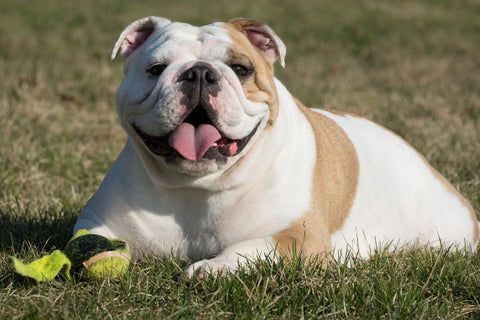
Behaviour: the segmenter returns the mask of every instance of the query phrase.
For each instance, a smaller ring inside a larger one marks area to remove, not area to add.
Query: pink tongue
[[[183,123],[173,131],[169,138],[169,145],[173,148],[186,159],[195,161],[201,158],[212,145],[221,138],[221,135],[215,127],[209,124],[202,124],[196,128],[192,125],[188,123]]]

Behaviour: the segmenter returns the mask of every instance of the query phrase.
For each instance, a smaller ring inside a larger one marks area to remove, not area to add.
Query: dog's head
[[[262,133],[274,124],[278,111],[277,95],[273,78],[273,63],[278,59],[282,65],[285,57],[285,45],[269,27],[258,21],[249,19],[235,19],[225,23],[218,23],[197,27],[157,17],[147,17],[132,23],[122,32],[113,49],[112,60],[119,55],[123,57],[125,77],[117,93],[116,101],[118,113],[129,138],[143,157],[147,157],[149,163],[160,164],[176,171],[193,175],[201,175],[231,168],[244,156]]]

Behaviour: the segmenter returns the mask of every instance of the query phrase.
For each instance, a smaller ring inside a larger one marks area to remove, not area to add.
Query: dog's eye
[[[148,73],[153,76],[157,77],[161,75],[166,68],[168,66],[164,64],[154,64],[147,69],[147,73]]]
[[[243,77],[241,78],[248,76],[252,71],[252,70],[245,66],[238,64],[235,64],[231,65],[231,67],[232,69],[238,77]]]

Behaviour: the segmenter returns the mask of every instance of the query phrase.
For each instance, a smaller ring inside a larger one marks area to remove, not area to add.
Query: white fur
[[[436,177],[431,169],[420,155],[402,139],[389,131],[364,118],[346,115],[341,116],[325,111],[317,111],[337,122],[347,134],[353,143],[357,152],[359,163],[359,181],[354,202],[347,220],[341,229],[332,235],[332,246],[338,251],[337,256],[347,248],[357,251],[365,257],[377,246],[384,246],[390,244],[394,246],[410,245],[426,245],[439,246],[441,241],[443,246],[456,245],[462,247],[469,243],[474,249],[476,245],[473,238],[473,222],[469,209]]]

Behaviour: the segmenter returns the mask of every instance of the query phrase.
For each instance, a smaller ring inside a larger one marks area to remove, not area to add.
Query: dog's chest
[[[133,225],[131,237],[140,248],[147,248],[148,253],[167,255],[172,253],[176,255],[192,258],[207,258],[213,256],[231,243],[236,235],[224,231],[221,226],[222,217],[232,209],[231,201],[219,195],[213,195],[207,192],[183,190],[182,192],[168,192],[155,199],[155,201],[130,215],[130,225]]]
[[[208,258],[217,254],[225,248],[237,242],[270,234],[282,227],[274,217],[274,212],[280,212],[283,207],[289,207],[277,199],[281,207],[274,206],[273,196],[268,196],[260,192],[259,188],[265,193],[265,188],[257,187],[250,192],[226,190],[219,192],[213,192],[194,190],[171,191],[156,197],[154,201],[131,215],[130,225],[136,225],[136,234],[130,236],[138,241],[139,248],[149,248],[150,253],[165,255],[173,254],[188,257],[193,259]]]

